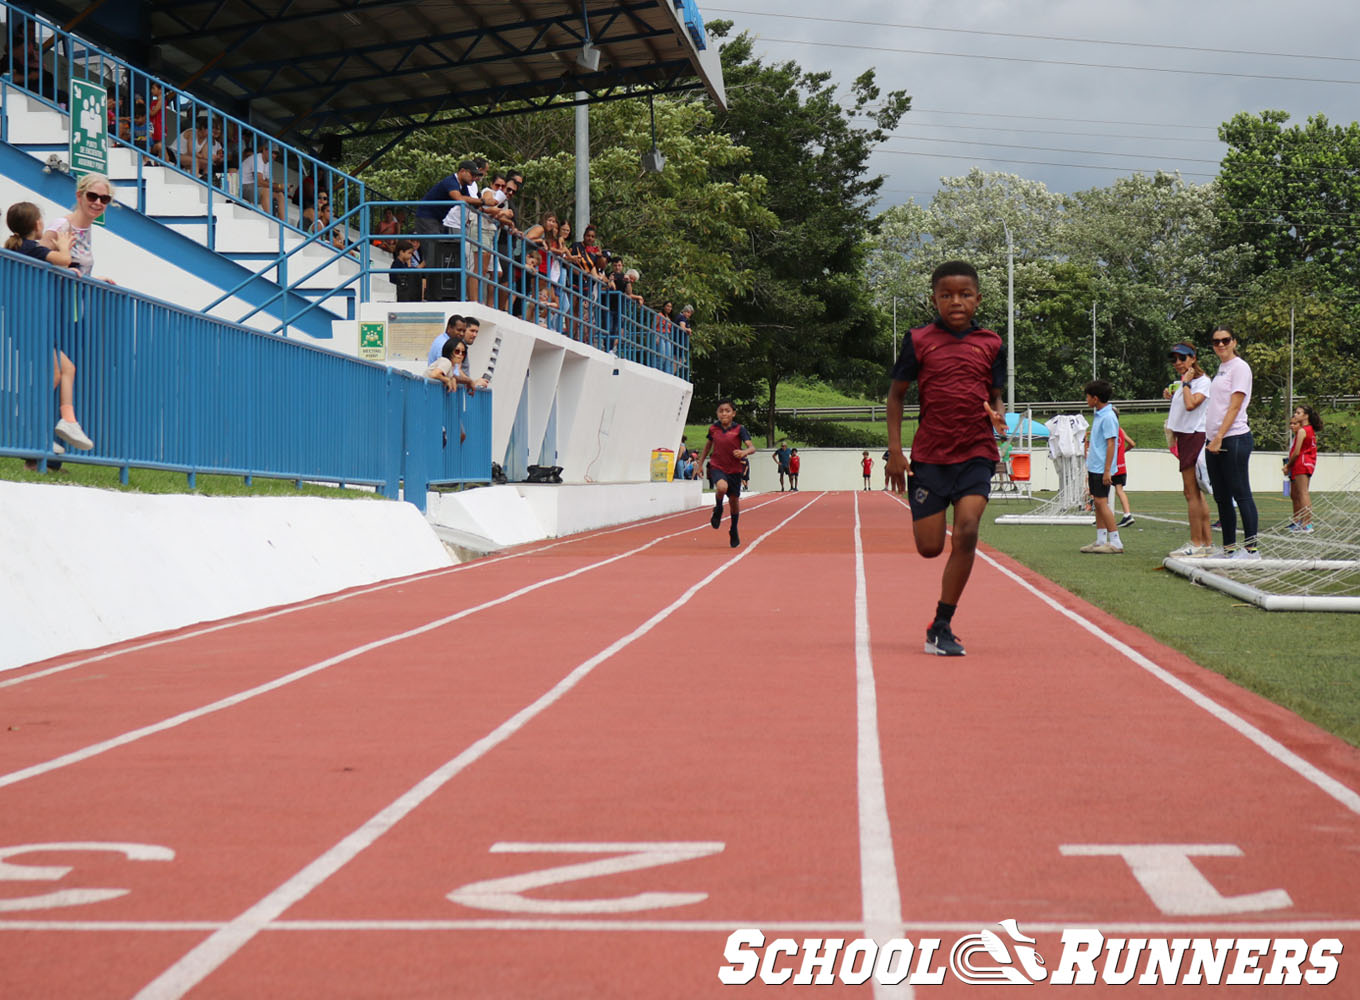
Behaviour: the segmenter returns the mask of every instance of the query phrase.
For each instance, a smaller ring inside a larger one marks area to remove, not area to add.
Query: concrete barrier
[[[454,560],[413,505],[379,500],[288,497],[217,498],[186,495],[155,496],[64,486],[0,482],[0,559],[6,570],[0,578],[0,670],[152,633],[298,601],[358,586],[452,565]]]

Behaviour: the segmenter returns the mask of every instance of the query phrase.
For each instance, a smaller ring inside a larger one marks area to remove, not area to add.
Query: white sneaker
[[[52,452],[57,455],[61,455],[65,453],[66,449],[60,442],[53,440],[51,447]]]
[[[70,421],[62,419],[58,422],[55,429],[55,434],[69,445],[80,450],[91,450],[94,446],[77,421]]]
[[[1241,561],[1254,560],[1260,561],[1261,557],[1258,551],[1249,550],[1245,548],[1238,548],[1232,555],[1232,559]]]
[[[1190,556],[1195,553],[1196,547],[1193,543],[1187,543],[1184,545],[1171,551],[1168,555],[1173,557],[1186,556]]]

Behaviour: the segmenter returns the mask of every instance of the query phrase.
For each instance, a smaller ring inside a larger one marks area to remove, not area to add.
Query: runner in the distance
[[[999,457],[995,435],[1007,433],[1000,391],[1007,378],[1002,341],[997,334],[972,323],[981,300],[977,270],[965,261],[943,263],[932,273],[932,301],[939,315],[930,325],[910,331],[895,365],[886,407],[888,439],[887,475],[895,491],[901,492],[908,464],[900,443],[904,398],[911,381],[919,384],[920,423],[911,448],[910,475],[905,478],[917,551],[928,559],[942,553],[946,532],[946,508],[955,506],[951,551],[943,573],[940,600],[926,635],[925,653],[964,656],[964,647],[952,632],[952,618],[973,566],[980,521],[988,500],[991,480]]]
[[[703,468],[705,460],[709,460],[708,477],[715,493],[715,504],[710,523],[715,530],[720,528],[723,496],[727,496],[730,515],[729,542],[733,549],[740,544],[738,525],[744,460],[756,451],[749,434],[744,426],[734,422],[735,408],[732,399],[719,400],[716,410],[717,421],[710,426],[704,448],[699,460],[699,469]]]

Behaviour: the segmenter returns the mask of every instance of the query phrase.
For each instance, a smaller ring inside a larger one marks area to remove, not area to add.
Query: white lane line
[[[1299,775],[1354,813],[1360,814],[1360,794],[1329,775],[1247,721],[1123,642],[1111,636],[1093,622],[1048,596],[1017,574],[979,550],[979,557],[1051,607],[1118,652],[1126,658],[1253,743],[1270,757]]]
[[[236,953],[265,928],[427,800],[462,771],[500,745],[569,692],[601,664],[654,629],[733,566],[751,554],[762,543],[819,500],[820,494],[751,542],[689,588],[680,597],[563,677],[554,687],[434,771],[298,873],[198,945],[139,992],[134,1000],[164,1000],[182,997]]]
[[[854,543],[855,565],[854,626],[856,673],[857,740],[857,786],[860,847],[860,879],[865,934],[882,945],[901,934],[902,906],[887,804],[878,725],[878,711],[867,607],[867,589],[862,540],[858,493],[854,500]],[[873,996],[878,1000],[913,997],[914,991],[905,983],[890,986],[874,981]]]
[[[439,920],[423,919],[277,920],[260,929],[265,932],[473,932],[482,931],[649,932],[706,933],[730,934],[734,928],[751,927],[770,933],[793,932],[863,932],[863,922],[842,920],[808,921],[763,920],[749,915],[733,920],[677,921],[598,919],[491,919]],[[1030,933],[1057,933],[1070,928],[1096,928],[1108,934],[1185,935],[1192,933],[1232,936],[1280,936],[1306,934],[1360,933],[1360,919],[1241,922],[1113,922],[1082,916],[1061,922],[1018,919],[1020,928]],[[86,933],[178,933],[216,931],[228,925],[226,921],[10,921],[0,921],[0,931]],[[975,921],[915,921],[899,924],[899,932],[915,937],[933,932],[971,934],[996,923],[993,917],[981,917]]]
[[[510,601],[545,587],[567,580],[642,552],[664,541],[693,533],[698,528],[690,526],[682,530],[654,538],[644,545],[560,575],[524,586],[513,592],[402,632],[371,641],[321,661],[201,707],[193,709],[32,766],[0,775],[1,788],[72,765],[154,734],[166,731],[281,688],[336,665],[386,646],[436,630],[458,620]]]
[[[59,664],[18,677],[0,680],[0,689],[21,684],[121,656],[176,643],[230,629],[348,600],[381,591],[541,553],[562,546],[697,513],[704,509],[701,504],[698,508],[653,517],[613,527],[578,534],[546,544],[504,555],[484,558],[455,566],[391,580],[335,596],[313,600],[159,639],[138,643]],[[771,499],[751,509],[759,509],[779,500]],[[23,665],[5,669],[22,670]]]

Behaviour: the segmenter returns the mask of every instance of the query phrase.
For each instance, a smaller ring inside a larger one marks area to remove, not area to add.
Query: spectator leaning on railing
[[[7,224],[12,234],[5,242],[5,249],[26,255],[59,267],[76,269],[71,254],[73,238],[69,228],[55,234],[51,248],[38,241],[44,232],[41,213],[35,204],[20,201],[9,208],[6,215]],[[65,351],[56,349],[53,356],[54,368],[53,388],[59,391],[59,418],[54,431],[56,436],[73,447],[82,450],[93,449],[93,443],[77,421],[74,408],[74,392],[75,366]],[[54,443],[53,452],[60,454],[65,449]]]
[[[433,365],[440,356],[446,343],[453,339],[461,339],[466,329],[466,322],[463,316],[454,314],[447,319],[445,331],[434,338],[427,353],[427,364]]]
[[[437,265],[440,260],[437,254],[438,238],[447,233],[446,220],[452,203],[454,208],[465,207],[476,201],[469,193],[469,186],[475,178],[476,164],[471,159],[460,162],[457,172],[445,177],[427,191],[420,206],[416,209],[415,220],[416,233],[422,236],[421,243],[422,257],[427,267]],[[430,283],[439,286],[445,279],[441,276]],[[427,299],[438,297],[427,293]]]

